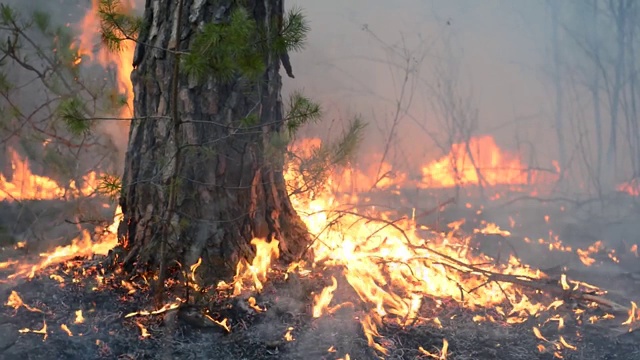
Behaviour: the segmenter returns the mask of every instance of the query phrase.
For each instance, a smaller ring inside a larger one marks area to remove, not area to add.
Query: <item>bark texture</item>
[[[214,81],[202,83],[180,73],[176,89],[172,84],[176,59],[175,50],[186,52],[199,28],[209,21],[224,21],[235,1],[176,0],[146,0],[145,25],[140,37],[134,59],[136,67],[132,74],[135,97],[134,119],[131,124],[123,181],[123,192],[120,202],[124,215],[120,230],[122,246],[125,250],[125,262],[145,266],[163,266],[160,253],[165,252],[167,267],[178,261],[185,266],[195,263],[200,256],[204,260],[198,271],[213,281],[232,275],[239,258],[251,258],[253,251],[250,240],[255,237],[279,240],[282,256],[292,258],[301,255],[308,241],[305,227],[290,203],[283,178],[284,152],[272,143],[282,129],[281,77],[279,73],[280,59],[276,54],[265,55],[267,69],[258,83],[239,78],[226,84]],[[274,17],[283,16],[283,0],[249,0],[241,1],[261,27],[274,23]],[[260,120],[258,125],[244,128],[239,125],[241,120],[252,113]],[[175,212],[170,207],[170,182],[177,174]],[[178,126],[173,125],[173,99],[177,99]],[[181,159],[176,161],[176,152]]]

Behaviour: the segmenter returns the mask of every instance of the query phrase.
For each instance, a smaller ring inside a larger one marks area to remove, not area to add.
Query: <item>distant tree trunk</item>
[[[548,3],[551,7],[552,31],[552,45],[554,74],[555,94],[555,116],[556,134],[558,143],[558,147],[560,168],[560,181],[564,178],[567,162],[566,147],[565,143],[563,114],[564,106],[564,91],[562,85],[561,55],[559,35],[559,16],[561,3],[552,0]]]
[[[596,157],[597,161],[596,168],[596,185],[599,191],[601,190],[599,185],[602,178],[602,166],[604,150],[603,131],[601,110],[600,87],[600,77],[599,64],[601,64],[600,51],[601,44],[598,26],[598,7],[597,0],[592,0],[591,9],[592,30],[590,43],[593,54],[593,76],[590,88],[592,96],[593,109],[594,113],[594,120],[597,151]]]
[[[622,90],[623,74],[625,63],[625,33],[627,17],[627,12],[630,2],[624,1],[615,2],[611,1],[609,4],[611,13],[615,21],[616,27],[616,37],[617,53],[615,59],[615,66],[614,71],[615,77],[613,87],[611,90],[610,99],[611,128],[609,144],[607,155],[609,181],[606,185],[611,186],[614,180],[612,176],[616,173],[617,165],[617,158],[618,142],[617,138],[620,103],[620,98]]]
[[[213,282],[231,275],[239,259],[252,257],[253,252],[250,242],[254,237],[280,240],[281,256],[291,259],[302,254],[309,240],[304,224],[294,210],[288,196],[283,175],[284,152],[279,135],[281,131],[283,115],[278,57],[274,54],[264,55],[267,69],[258,83],[238,78],[226,84],[210,80],[202,85],[182,73],[178,75],[177,93],[173,93],[172,79],[175,74],[176,44],[181,52],[187,52],[199,27],[206,22],[226,20],[232,1],[170,0],[146,0],[145,25],[140,35],[138,46],[134,62],[137,66],[132,75],[135,96],[134,117],[131,127],[120,202],[124,215],[120,233],[125,263],[164,270],[178,261],[186,268],[202,257],[203,262],[198,272]],[[273,26],[275,18],[283,15],[283,0],[248,0],[242,2],[260,26]],[[177,196],[174,209],[170,208],[170,185],[174,176],[178,181],[174,183]],[[258,125],[243,128],[239,122],[251,115],[257,116]],[[175,127],[173,118],[177,112],[180,122]],[[168,219],[170,232],[164,231]],[[176,42],[176,28],[181,37]],[[176,161],[177,150],[180,158]]]

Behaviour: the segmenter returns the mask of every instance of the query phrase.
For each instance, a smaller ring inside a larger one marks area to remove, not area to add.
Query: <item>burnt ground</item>
[[[29,281],[6,282],[0,285],[0,299],[6,299],[15,290],[26,304],[42,312],[4,306],[0,309],[0,359],[340,359],[348,353],[351,359],[410,359],[429,358],[420,351],[420,347],[435,354],[442,348],[444,338],[449,342],[448,359],[553,359],[560,355],[567,359],[640,359],[640,332],[629,332],[620,324],[626,317],[590,323],[589,316],[606,314],[604,308],[588,308],[569,302],[552,313],[545,313],[519,324],[508,324],[501,320],[476,322],[472,318],[477,315],[499,319],[496,309],[464,309],[445,299],[440,305],[426,298],[419,314],[426,319],[438,318],[441,325],[428,319],[403,329],[389,320],[378,329],[381,337],[376,340],[390,350],[386,356],[376,353],[368,344],[358,319],[364,315],[364,310],[340,277],[335,302],[350,300],[354,303],[331,314],[314,320],[310,315],[313,294],[329,284],[330,276],[339,274],[339,269],[318,271],[307,277],[290,276],[285,280],[283,271],[275,271],[261,293],[233,298],[221,296],[210,304],[210,317],[216,320],[229,319],[230,333],[218,325],[193,315],[194,310],[186,307],[158,315],[125,317],[129,313],[148,308],[152,302],[147,292],[140,288],[130,295],[131,288],[105,277],[101,282],[95,276],[100,274],[100,259],[80,259],[53,267]],[[568,206],[561,212],[557,203],[547,204],[535,203],[487,204],[479,215],[476,208],[448,207],[419,221],[440,224],[463,216],[474,221],[493,220],[508,229],[508,216],[517,217],[512,237],[475,236],[475,244],[484,252],[499,258],[515,252],[525,262],[544,269],[552,276],[565,270],[570,278],[590,282],[610,291],[607,297],[627,306],[629,300],[640,300],[640,260],[628,248],[640,242],[640,217],[634,199],[615,201],[614,210],[596,210]],[[573,246],[573,251],[548,251],[548,245],[521,241],[524,237],[549,239],[550,228],[567,245]],[[600,238],[605,245],[594,257],[595,262],[590,268],[583,265],[576,254],[575,248],[585,248]],[[560,336],[577,350],[565,349],[554,356],[554,346]],[[246,305],[246,298],[253,295],[264,312],[257,312]],[[47,338],[38,333],[19,333],[24,328],[39,330],[47,322]],[[548,321],[554,315],[563,317],[565,328],[559,331],[557,321]],[[537,340],[532,328],[537,326],[548,341]],[[82,310],[85,321],[79,324],[74,323],[77,310]],[[284,335],[291,326],[293,341],[284,341]],[[144,326],[151,335],[142,338],[140,326]],[[583,310],[584,314],[576,320],[575,308]],[[73,337],[60,327],[66,324]],[[547,296],[530,292],[532,298]],[[619,262],[611,261],[612,250]],[[546,346],[542,353],[538,345]]]

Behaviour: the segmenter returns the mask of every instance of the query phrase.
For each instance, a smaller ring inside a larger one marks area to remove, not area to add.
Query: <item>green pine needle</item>
[[[315,122],[321,118],[322,114],[321,108],[319,104],[315,103],[301,93],[296,91],[291,96],[289,102],[289,107],[286,118],[286,127],[292,136],[299,128],[308,123]]]
[[[84,114],[83,105],[80,99],[73,97],[64,100],[60,103],[57,110],[58,114],[65,124],[69,132],[75,135],[80,135],[88,133],[91,128],[91,123]]]

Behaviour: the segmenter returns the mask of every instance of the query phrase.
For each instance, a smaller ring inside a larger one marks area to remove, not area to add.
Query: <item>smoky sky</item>
[[[584,55],[578,51],[573,37],[588,39],[592,25],[587,13],[579,9],[591,1],[568,0],[558,3],[560,29],[559,42],[562,67],[562,80],[554,70],[550,8],[554,1],[536,0],[397,0],[327,0],[321,1],[285,0],[285,8],[300,7],[309,21],[311,28],[305,50],[291,55],[295,79],[284,77],[284,96],[298,89],[322,104],[325,116],[323,121],[306,129],[300,136],[319,136],[326,139],[337,136],[350,118],[358,114],[369,124],[363,146],[367,153],[382,152],[391,130],[396,132],[389,161],[405,170],[437,158],[446,152],[446,114],[437,101],[445,98],[454,99],[449,106],[464,107],[463,113],[474,119],[473,135],[491,134],[504,149],[522,154],[529,165],[551,169],[551,162],[558,159],[557,118],[562,118],[568,156],[576,158],[576,151],[593,151],[592,102],[584,89],[592,70]],[[7,2],[27,11],[37,9],[46,11],[61,24],[79,18],[91,5],[90,0],[21,1],[12,0]],[[606,45],[612,26],[604,19],[600,37]],[[562,81],[562,111],[557,111],[557,81]],[[142,10],[145,1],[136,0],[136,8]],[[602,94],[603,109],[606,113],[606,94]],[[615,53],[603,45],[603,54]],[[412,67],[404,82],[406,66]],[[398,127],[391,128],[395,118]]]
[[[289,5],[302,8],[310,22],[311,30],[306,50],[292,55],[296,79],[284,81],[287,90],[300,89],[323,102],[329,118],[349,117],[358,112],[370,123],[369,133],[375,140],[367,143],[379,143],[379,122],[390,122],[401,90],[402,69],[384,63],[391,61],[402,64],[401,56],[389,56],[384,47],[393,46],[423,55],[417,68],[410,76],[418,78],[408,92],[412,92],[413,98],[398,135],[414,154],[426,159],[437,155],[426,134],[415,125],[416,121],[433,133],[439,133],[438,112],[431,106],[433,94],[437,89],[437,79],[447,77],[455,81],[458,94],[476,109],[478,116],[477,134],[489,133],[497,137],[499,145],[514,148],[517,135],[539,143],[539,152],[549,160],[554,158],[554,143],[544,144],[545,135],[553,134],[550,104],[553,100],[546,90],[544,68],[548,56],[547,51],[545,3],[541,1],[428,1],[404,0],[391,2],[382,0],[340,1],[289,1]]]

